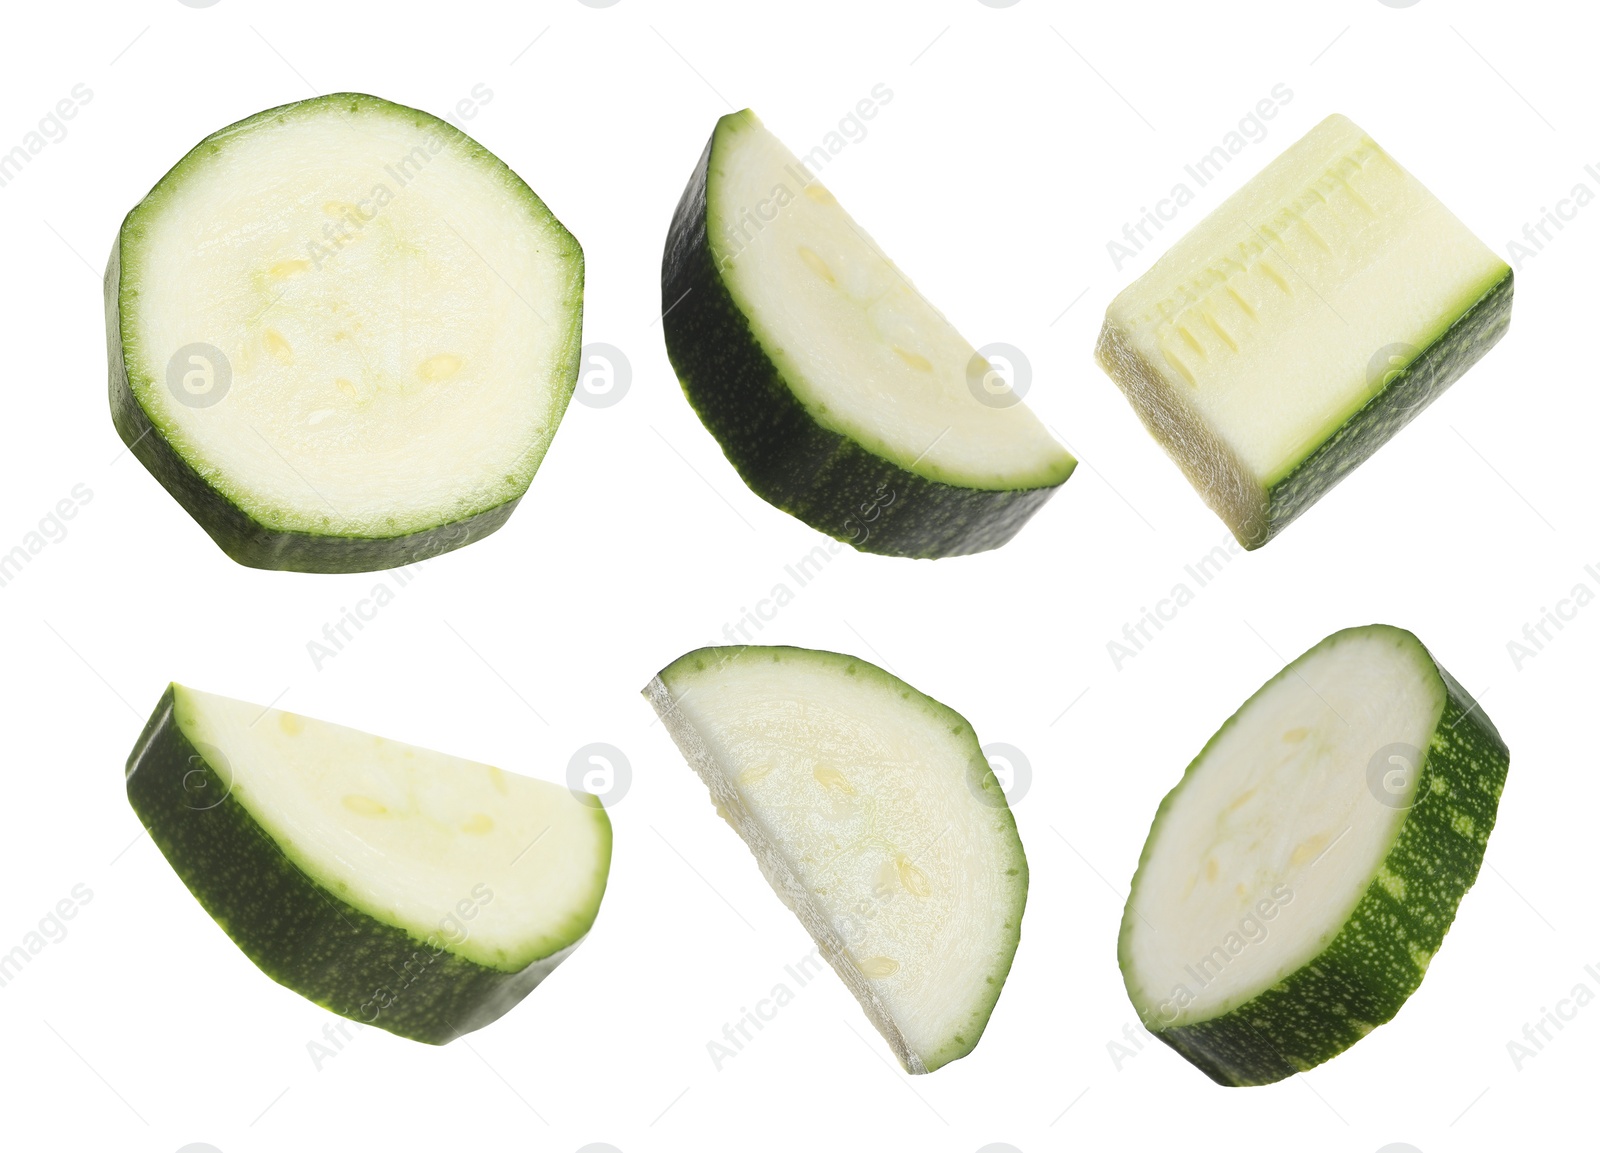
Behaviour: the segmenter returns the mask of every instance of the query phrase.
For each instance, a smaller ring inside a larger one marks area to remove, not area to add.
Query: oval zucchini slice
[[[1120,964],[1129,995],[1145,1027],[1215,1080],[1228,1086],[1277,1081],[1337,1055],[1392,1017],[1417,989],[1482,861],[1510,761],[1506,745],[1470,696],[1408,631],[1375,624],[1334,634],[1297,659],[1253,695],[1209,742],[1160,806],[1141,857],[1121,927]]]

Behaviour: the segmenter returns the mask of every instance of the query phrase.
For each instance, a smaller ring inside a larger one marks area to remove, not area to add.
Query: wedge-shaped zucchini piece
[[[336,1013],[419,1041],[442,1044],[497,1019],[522,999],[576,947],[594,920],[608,879],[612,833],[604,810],[563,787],[320,721],[172,685],[163,696],[127,762],[128,800],[171,866],[216,922],[267,976]]]
[[[667,240],[662,273],[664,328],[670,358],[690,402],[744,481],[762,498],[831,536],[870,552],[924,558],[991,550],[1007,542],[1070,474],[1076,463],[982,356],[930,305],[806,167],[748,110],[721,117],[678,205]]]
[[[1183,237],[1109,306],[1096,355],[1150,430],[1246,549],[1258,547],[1281,531],[1437,397],[1500,339],[1510,322],[1512,270],[1352,121],[1336,114],[1325,119]]]
[[[984,1030],[1013,960],[1026,898],[1028,869],[1012,813],[969,724],[960,715],[865,660],[787,646],[697,649],[668,666],[644,691],[685,757],[708,787],[719,812],[746,841],[771,886],[801,921],[908,1072],[925,1073],[970,1053]]]
[[[484,148],[442,120],[371,96],[339,93],[269,110],[214,133],[186,155],[126,217],[111,255],[105,282],[112,419],[134,454],[233,559],[255,567],[333,572],[380,569],[420,560],[484,537],[505,522],[537,470],[575,387],[581,338],[582,252],[574,239],[521,179]]]
[[[1335,633],[1295,661],[1253,695],[1208,743],[1158,810],[1136,874],[1122,925],[1119,959],[1129,996],[1147,1028],[1216,1081],[1230,1086],[1277,1081],[1337,1055],[1393,1016],[1419,985],[1480,866],[1508,768],[1509,755],[1491,721],[1410,632],[1375,624]]]

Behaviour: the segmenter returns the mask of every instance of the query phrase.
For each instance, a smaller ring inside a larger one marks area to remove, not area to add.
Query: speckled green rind
[[[1229,1086],[1265,1085],[1309,1069],[1341,1053],[1394,1016],[1419,985],[1480,868],[1509,766],[1509,751],[1495,728],[1465,689],[1438,664],[1415,637],[1405,633],[1429,659],[1445,690],[1445,703],[1430,742],[1410,807],[1375,878],[1332,940],[1311,962],[1256,996],[1208,1020],[1165,1028],[1157,1021],[1145,1020],[1147,1029],[1216,1081]],[[1185,786],[1182,780],[1162,804],[1139,864],[1142,869],[1171,799]],[[1134,915],[1131,896],[1121,935],[1125,949]],[[1126,955],[1118,951],[1125,976],[1129,970]],[[1149,1011],[1134,1001],[1143,1018]],[[1204,758],[1204,750],[1185,775]]]
[[[965,488],[919,476],[817,422],[793,392],[730,294],[717,266],[708,235],[707,180],[719,133],[714,131],[677,207],[666,243],[662,271],[663,327],[669,358],[692,407],[748,487],[765,500],[819,530],[864,552],[929,559],[996,549],[1010,540],[1067,478],[1052,486],[1005,490]]]
[[[520,188],[563,234],[565,230],[534,192],[494,155],[453,126],[426,113],[364,94],[338,93],[268,109],[213,133],[187,153],[124,218],[108,261],[103,288],[106,315],[110,410],[117,433],[132,453],[232,560],[260,569],[332,573],[379,571],[422,561],[480,540],[505,525],[523,493],[469,516],[410,533],[387,537],[277,530],[264,525],[206,480],[163,436],[137,398],[129,378],[133,334],[124,330],[122,296],[138,291],[124,276],[124,248],[138,236],[140,208],[170,182],[181,179],[188,166],[204,162],[216,147],[214,142],[258,122],[313,103],[348,101],[381,106],[418,117],[467,143],[473,156],[501,171],[509,186]],[[580,356],[584,255],[568,233],[577,276],[575,312],[562,377],[565,394],[559,406],[564,409],[575,389]],[[529,467],[524,492],[543,455]]]
[[[815,939],[820,952],[861,1003],[869,1019],[890,1044],[904,1068],[913,1073],[931,1072],[974,1051],[1000,997],[1018,946],[1029,886],[1029,869],[1016,821],[973,728],[961,714],[875,665],[848,654],[786,646],[721,646],[692,650],[662,670],[643,691],[687,761],[704,782],[726,818],[751,849],[769,883]],[[829,929],[826,915],[802,896],[806,890],[787,865],[778,865],[783,856],[760,822],[751,817],[738,793],[719,787],[719,774],[702,739],[677,707],[677,700],[693,690],[707,691],[708,675],[743,660],[802,661],[834,668],[840,676],[871,678],[886,684],[926,711],[931,725],[947,728],[968,746],[967,786],[994,824],[989,832],[1011,845],[1014,855],[1007,879],[1011,889],[1006,901],[1015,914],[1004,924],[1009,935],[997,942],[992,970],[987,976],[988,996],[973,1004],[967,1025],[930,1053],[912,1053],[866,983],[856,976],[844,941]]]
[[[298,868],[229,791],[228,773],[211,762],[220,754],[200,751],[181,730],[174,713],[174,689],[167,688],[128,759],[126,784],[130,804],[175,872],[207,912],[250,959],[272,979],[337,1014],[418,1041],[440,1045],[494,1021],[517,1004],[577,946],[581,938],[515,972],[491,968],[456,955],[439,935],[424,940],[355,908]]]
[[[1508,266],[1504,275],[1430,344],[1398,371],[1392,380],[1286,476],[1269,487],[1264,525],[1249,530],[1239,541],[1247,549],[1258,548],[1280,532],[1420,413],[1497,343],[1509,328],[1515,276]]]

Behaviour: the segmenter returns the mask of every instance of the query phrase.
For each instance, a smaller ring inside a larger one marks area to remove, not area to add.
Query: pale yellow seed
[[[483,835],[491,832],[494,826],[494,822],[488,815],[481,813],[474,813],[461,826],[461,831],[475,835]]]
[[[1297,743],[1304,740],[1309,734],[1309,729],[1305,727],[1299,727],[1286,731],[1283,737],[1284,742]]]
[[[1255,793],[1256,789],[1248,789],[1237,796],[1228,806],[1228,811],[1233,811],[1244,805]]]
[[[345,395],[353,398],[358,395],[358,391],[354,383],[346,378],[336,378],[335,383],[338,390]]]
[[[269,277],[274,280],[283,280],[303,273],[311,267],[310,261],[302,259],[292,259],[275,263],[268,270]]]
[[[293,364],[293,351],[288,341],[276,329],[267,329],[263,334],[263,343],[268,353],[283,364]]]
[[[1219,865],[1215,859],[1208,859],[1205,868],[1205,874],[1207,882],[1215,882],[1219,874]]]
[[[762,779],[771,773],[774,765],[768,763],[749,767],[739,773],[737,777],[737,783],[744,785],[751,784]]]
[[[418,374],[425,382],[436,382],[448,379],[458,373],[462,366],[462,360],[453,354],[441,353],[424,360],[419,366]]]
[[[810,248],[801,245],[797,251],[803,263],[814,273],[829,284],[837,284],[836,279],[832,271],[823,258]]]
[[[932,372],[933,366],[930,360],[915,352],[896,346],[893,351],[908,365],[921,372]]]
[[[488,766],[488,772],[489,778],[492,785],[497,791],[503,795],[508,794],[508,786],[503,771],[493,766]]]
[[[303,722],[301,717],[290,713],[279,713],[278,720],[281,730],[286,734],[292,736],[298,735],[303,729]]]
[[[855,795],[856,791],[845,776],[838,770],[829,766],[819,765],[813,769],[813,775],[816,781],[825,788],[842,792],[849,795]]]
[[[818,182],[813,182],[805,187],[804,191],[806,196],[815,202],[823,204],[833,204],[838,202],[831,192]]]
[[[1315,859],[1328,842],[1328,836],[1324,834],[1316,834],[1297,845],[1291,854],[1290,861],[1291,865],[1298,867]]]
[[[330,200],[323,205],[323,212],[328,215],[333,216],[342,216],[348,211],[354,211],[354,207],[342,201]]]
[[[347,810],[358,815],[372,817],[383,816],[388,813],[388,809],[380,802],[370,797],[359,794],[347,794],[342,797],[342,803]]]
[[[862,975],[870,979],[884,978],[892,975],[899,970],[900,964],[892,958],[881,956],[873,956],[857,961],[856,966]]]
[[[931,885],[927,876],[908,859],[902,857],[895,863],[901,885],[911,894],[920,898],[929,896],[931,892]]]

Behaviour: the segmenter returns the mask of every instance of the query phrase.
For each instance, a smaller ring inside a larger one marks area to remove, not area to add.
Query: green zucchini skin
[[[460,521],[438,525],[422,531],[391,538],[365,538],[272,530],[260,524],[213,487],[157,432],[129,384],[123,353],[120,314],[121,239],[112,249],[105,278],[110,408],[114,426],[126,447],[231,559],[250,568],[326,573],[342,573],[384,570],[415,563],[467,545],[497,530],[508,520],[520,497]]]
[[[385,570],[423,561],[478,541],[503,527],[520,501],[521,495],[459,520],[392,537],[354,536],[274,530],[261,524],[215,488],[177,452],[157,430],[131,388],[127,370],[122,311],[122,246],[138,234],[141,201],[123,219],[107,265],[103,288],[107,333],[110,409],[114,427],[126,447],[229,557],[239,564],[260,569],[331,574]],[[327,101],[349,103],[353,109],[363,103],[405,107],[360,93],[337,93],[267,109],[212,134],[193,148],[157,182],[156,188],[214,150],[212,140],[305,104]],[[584,266],[582,252],[573,238],[577,271],[577,316],[568,339],[565,405],[576,388],[581,338],[581,309]],[[456,137],[466,137],[459,129],[420,110],[404,109]],[[504,168],[499,160],[473,140],[474,151]],[[537,202],[538,196],[507,168],[506,172]]]
[[[662,269],[663,328],[669,357],[689,402],[746,485],[765,500],[819,530],[862,551],[902,557],[933,558],[987,551],[1007,543],[1060,485],[1018,490],[978,490],[920,477],[817,422],[792,391],[726,288],[711,248],[707,216],[707,184],[717,135],[714,131],[676,208],[666,243]]]
[[[439,1045],[494,1021],[518,1003],[576,947],[577,942],[514,973],[487,967],[451,953],[442,938],[419,939],[354,907],[294,865],[229,790],[228,780],[184,734],[174,716],[174,690],[167,688],[128,759],[126,785],[130,804],[175,872],[207,912],[246,955],[270,978],[339,1015],[418,1041]],[[204,808],[193,805],[195,795],[226,797]]]
[[[1209,1020],[1164,1029],[1159,1021],[1143,1022],[1151,1032],[1222,1086],[1248,1086],[1272,1083],[1307,1070],[1341,1053],[1394,1016],[1423,980],[1428,963],[1440,947],[1461,901],[1479,872],[1509,766],[1508,746],[1470,695],[1435,659],[1433,665],[1446,690],[1446,701],[1418,777],[1416,797],[1382,866],[1399,884],[1373,881],[1328,946],[1305,966],[1257,996]],[[1183,787],[1182,781],[1158,810],[1151,841],[1172,796]],[[1127,941],[1133,910],[1124,916],[1123,941]]]
[[[1445,391],[1498,342],[1510,326],[1515,276],[1508,266],[1505,275],[1396,375],[1394,379],[1287,475],[1269,488],[1266,519],[1240,542],[1247,549],[1255,549],[1269,541],[1357,467]]]

